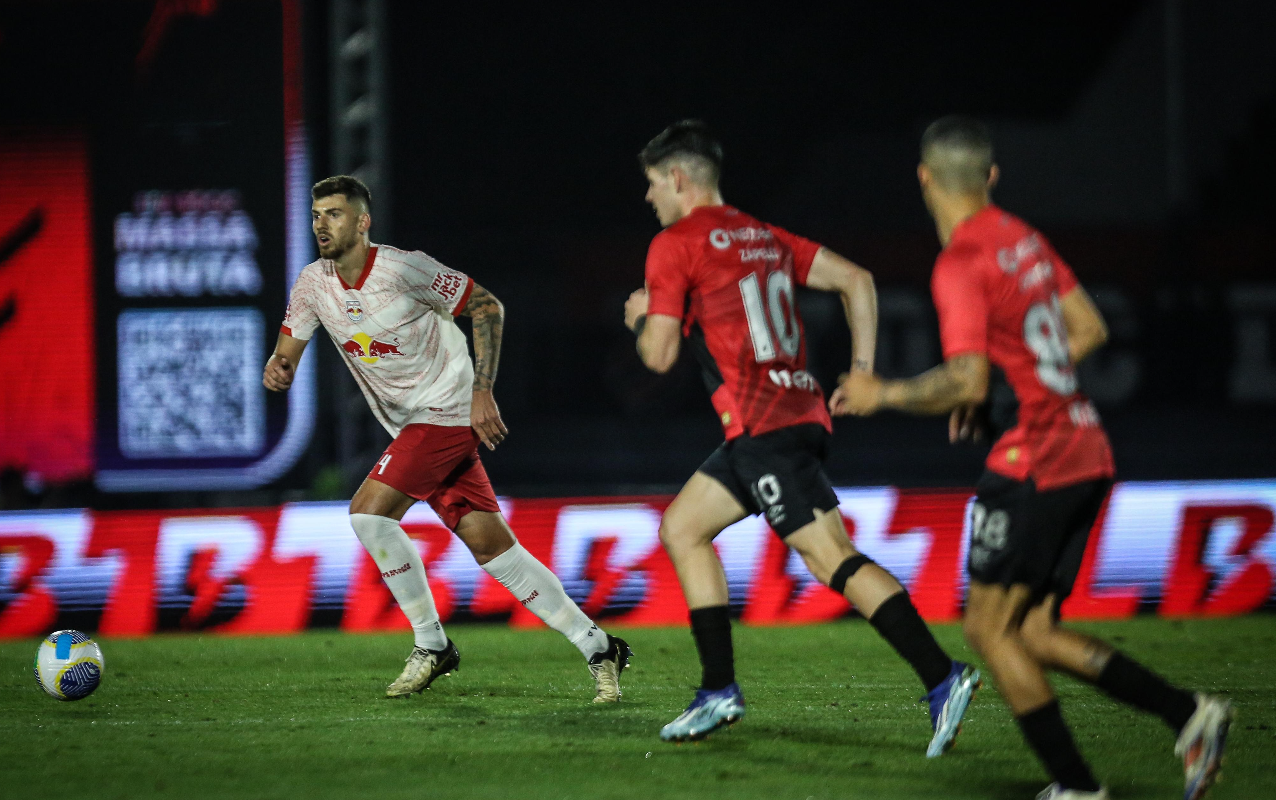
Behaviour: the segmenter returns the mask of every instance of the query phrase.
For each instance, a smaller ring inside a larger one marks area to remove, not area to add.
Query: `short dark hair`
[[[670,159],[680,156],[702,161],[708,168],[710,180],[715,184],[719,180],[724,157],[722,145],[704,121],[690,119],[677,122],[669,126],[649,142],[638,155],[639,162],[644,169],[656,167]]]
[[[338,194],[344,195],[351,202],[357,200],[361,201],[370,212],[371,208],[371,194],[366,184],[356,177],[348,175],[338,175],[321,180],[312,187],[311,195],[313,200]]]
[[[923,133],[920,150],[921,160],[932,168],[941,184],[947,188],[974,191],[986,186],[994,160],[994,153],[991,132],[987,125],[974,117],[962,115],[949,115],[932,122]]]

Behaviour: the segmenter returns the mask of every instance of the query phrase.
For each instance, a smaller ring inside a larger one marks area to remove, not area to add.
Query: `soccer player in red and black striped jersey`
[[[805,341],[794,293],[797,286],[840,293],[853,337],[853,369],[872,373],[876,334],[876,296],[870,273],[831,251],[725,204],[718,188],[723,150],[701,122],[687,121],[672,125],[649,143],[639,156],[649,182],[648,199],[665,229],[651,243],[646,266],[646,288],[636,291],[625,305],[626,324],[638,334],[637,350],[648,368],[663,373],[674,365],[684,338],[698,356],[727,440],[693,475],[664,514],[659,536],[674,564],[690,610],[692,629],[703,668],[701,689],[688,709],[660,732],[665,741],[698,739],[744,715],[743,695],[735,681],[726,580],[712,541],[723,529],[750,514],[762,514],[785,543],[800,553],[814,576],[848,598],[911,665],[926,687],[935,733],[927,753],[936,757],[950,746],[978,679],[978,671],[949,657],[934,640],[898,580],[853,547],[838,510],[838,501],[822,468],[832,428],[821,387],[805,369]]]
[[[923,136],[918,174],[923,195],[944,246],[933,271],[932,292],[938,313],[945,363],[913,379],[884,381],[865,371],[848,375],[831,398],[833,413],[870,414],[884,407],[919,414],[950,414],[950,440],[970,438],[986,424],[995,440],[973,505],[968,566],[971,580],[964,625],[968,641],[984,658],[1026,737],[1054,780],[1038,800],[1100,800],[1107,797],[1080,754],[1062,718],[1045,670],[1060,670],[1090,682],[1117,699],[1162,717],[1178,735],[1176,751],[1184,760],[1187,800],[1201,797],[1216,775],[1232,713],[1227,701],[1178,689],[1104,642],[1058,625],[1060,605],[1072,590],[1093,525],[1111,488],[1114,469],[1110,446],[1093,405],[1078,389],[1074,366],[1104,343],[1107,333],[1102,317],[1067,265],[1038,231],[991,203],[990,193],[998,177],[988,128],[969,117],[946,117],[932,124]]]

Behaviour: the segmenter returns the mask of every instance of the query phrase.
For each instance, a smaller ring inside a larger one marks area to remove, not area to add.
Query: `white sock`
[[[378,567],[384,581],[412,626],[416,646],[432,650],[445,649],[447,642],[426,577],[426,572],[417,547],[394,519],[370,514],[351,514],[350,519],[357,536]]]
[[[506,588],[527,608],[550,627],[564,635],[588,658],[607,649],[607,636],[579,608],[566,594],[558,578],[519,544],[515,543],[512,548],[483,565],[483,569]]]

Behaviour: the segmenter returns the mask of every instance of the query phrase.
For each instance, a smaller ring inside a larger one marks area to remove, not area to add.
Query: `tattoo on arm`
[[[498,365],[503,329],[504,308],[502,304],[487,290],[475,283],[461,314],[471,317],[473,323],[474,365],[474,378],[473,389],[477,391],[491,391]]]
[[[962,354],[911,379],[888,381],[884,386],[882,400],[886,407],[917,414],[944,413],[962,404],[971,402],[970,387],[980,380],[979,371],[983,357],[971,354]]]

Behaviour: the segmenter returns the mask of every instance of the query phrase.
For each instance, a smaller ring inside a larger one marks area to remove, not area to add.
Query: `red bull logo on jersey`
[[[354,322],[360,322],[363,318],[363,310],[361,306],[361,301],[356,300],[350,301],[346,301],[346,312],[349,319]]]
[[[344,351],[366,363],[373,364],[382,358],[405,355],[399,348],[399,342],[396,338],[392,344],[373,339],[363,332],[355,334],[341,346]]]

